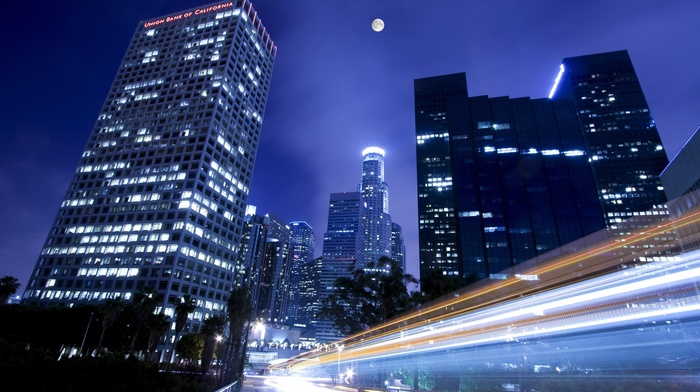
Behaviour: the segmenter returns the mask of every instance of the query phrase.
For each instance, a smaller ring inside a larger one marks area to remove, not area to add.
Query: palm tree
[[[134,307],[136,328],[131,342],[129,354],[133,354],[137,339],[140,333],[142,325],[144,325],[148,319],[150,315],[152,315],[158,302],[158,299],[154,289],[150,287],[145,287],[134,295],[132,306]]]
[[[197,304],[195,299],[191,298],[190,294],[185,294],[182,298],[180,302],[175,307],[175,330],[176,332],[174,341],[170,361],[173,361],[176,349],[175,350],[179,335],[184,328],[188,318],[189,314],[193,312],[197,308]]]
[[[170,327],[170,317],[160,312],[159,314],[151,315],[147,322],[147,327],[149,332],[148,345],[147,352],[148,350],[148,361],[151,361],[157,345],[162,337],[166,334]]]
[[[204,336],[205,340],[201,359],[202,363],[201,368],[202,374],[207,374],[213,357],[216,345],[222,334],[226,323],[226,318],[216,315],[204,320],[203,323],[201,332]]]
[[[115,299],[107,299],[100,307],[100,312],[102,315],[102,333],[101,333],[96,351],[99,353],[102,347],[107,330],[113,325],[122,309],[124,308],[124,304],[119,297]]]
[[[239,376],[242,370],[243,360],[245,353],[241,351],[242,340],[246,336],[245,331],[245,327],[249,322],[252,312],[252,308],[249,289],[245,287],[237,287],[232,290],[227,302],[227,307],[229,326],[229,334],[224,362],[224,369],[222,369],[221,380],[223,385],[231,382]]]
[[[10,297],[16,293],[18,289],[21,285],[18,280],[18,279],[12,276],[5,276],[0,279],[0,306],[6,304]]]

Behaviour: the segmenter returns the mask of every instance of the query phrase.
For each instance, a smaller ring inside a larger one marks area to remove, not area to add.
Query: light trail
[[[451,298],[337,342],[343,345],[342,361],[360,361],[416,354],[448,349],[497,344],[534,338],[564,336],[576,333],[586,333],[615,328],[631,328],[649,322],[667,322],[669,318],[696,317],[700,314],[700,301],[696,284],[700,278],[700,258],[698,252],[684,255],[672,261],[650,263],[620,270],[619,267],[631,264],[636,257],[630,247],[640,247],[651,238],[657,246],[676,246],[674,238],[662,243],[659,239],[673,230],[697,224],[700,220],[700,212],[693,212],[680,219],[661,223],[642,232],[624,237],[617,237],[592,249],[559,257],[545,264],[530,263],[526,266],[517,266],[513,275],[538,276],[540,280],[535,282],[519,279],[515,277],[463,291],[455,298]],[[340,355],[332,346],[325,351],[305,353],[278,367],[298,372],[308,367],[332,364],[339,361]]]
[[[264,384],[273,388],[277,391],[288,392],[297,392],[301,391],[310,392],[331,392],[329,391],[337,392],[338,389],[324,387],[323,385],[318,385],[318,380],[315,380],[315,383],[300,377],[265,377],[265,381]]]
[[[688,314],[697,314],[700,309],[700,299],[693,287],[700,276],[700,266],[699,253],[694,253],[692,259],[668,264],[663,270],[650,269],[638,274],[622,271],[537,295],[484,309],[444,318],[427,328],[422,326],[407,328],[379,341],[343,348],[343,360],[365,360],[428,352],[432,351],[520,340],[533,337],[586,332],[597,329],[634,325],[651,320],[675,318]],[[334,354],[319,356],[317,364],[335,363],[338,357]],[[302,365],[293,365],[291,369],[296,370],[312,364],[307,362]],[[665,293],[663,305],[659,305],[659,293]],[[634,309],[631,304],[646,306]],[[690,285],[694,290],[687,290]]]

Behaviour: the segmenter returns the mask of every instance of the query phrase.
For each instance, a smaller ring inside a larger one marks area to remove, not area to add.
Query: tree
[[[424,297],[424,301],[431,301],[452,293],[469,284],[476,282],[478,280],[472,275],[465,278],[455,275],[445,275],[442,270],[430,270],[423,276],[421,276],[421,290]]]
[[[201,368],[202,374],[207,374],[213,358],[217,342],[220,340],[224,328],[226,324],[225,318],[221,316],[216,315],[204,320],[201,332],[204,336],[204,346],[202,352]]]
[[[124,308],[124,303],[118,298],[116,299],[107,299],[100,307],[99,311],[102,316],[102,330],[96,351],[99,353],[102,347],[107,330],[113,325],[122,309]]]
[[[180,302],[175,306],[175,329],[176,333],[175,335],[174,344],[178,343],[178,338],[181,332],[186,324],[188,317],[197,307],[196,300],[192,298],[189,294],[185,294],[182,298]],[[171,354],[171,363],[174,358],[175,352],[175,346]]]
[[[156,347],[161,338],[166,334],[170,327],[170,317],[162,313],[157,314],[152,314],[147,321],[147,327],[149,332],[148,345],[147,349],[148,353],[148,361],[153,360],[153,356]]]
[[[130,347],[129,354],[133,354],[137,339],[141,330],[141,326],[145,324],[151,314],[152,315],[158,302],[158,299],[153,288],[149,287],[145,287],[135,294],[132,304],[134,310],[136,327]]]
[[[378,261],[369,263],[365,269],[354,270],[351,277],[340,277],[335,282],[336,291],[325,300],[317,317],[332,320],[340,331],[345,334],[355,334],[413,308],[413,300],[407,289],[408,283],[417,283],[416,279],[410,274],[405,274],[397,262],[387,257],[381,257]]]
[[[190,333],[182,336],[182,337],[176,344],[177,351],[181,359],[185,359],[189,363],[199,360],[201,356],[204,344],[204,335],[197,333]]]
[[[6,304],[10,297],[15,294],[21,285],[18,280],[18,279],[12,276],[5,276],[0,279],[0,306]]]
[[[227,301],[227,308],[229,327],[229,334],[227,342],[226,354],[223,362],[223,366],[221,377],[221,385],[225,385],[233,381],[239,377],[242,372],[243,358],[245,355],[245,345],[242,345],[242,341],[247,335],[245,326],[249,323],[252,312],[252,308],[249,289],[245,287],[236,287],[231,292]]]
[[[461,279],[455,275],[444,275],[442,270],[429,270],[425,275],[421,277],[421,291],[428,301],[436,299],[455,291],[461,287]]]

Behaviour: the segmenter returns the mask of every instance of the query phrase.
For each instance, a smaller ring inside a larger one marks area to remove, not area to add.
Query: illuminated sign
[[[145,28],[150,27],[157,26],[162,24],[184,19],[185,19],[193,15],[200,15],[219,10],[233,6],[233,1],[197,9],[179,14],[169,16],[155,20],[143,23]]]

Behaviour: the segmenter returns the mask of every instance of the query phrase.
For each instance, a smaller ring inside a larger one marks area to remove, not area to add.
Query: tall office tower
[[[391,218],[389,214],[388,186],[385,181],[384,170],[384,162],[385,152],[379,147],[368,147],[363,152],[362,180],[359,186],[363,205],[363,213],[360,219],[360,231],[364,237],[363,258],[366,262],[376,262],[382,256],[391,257]]]
[[[362,258],[364,241],[360,228],[360,217],[363,213],[363,206],[360,192],[345,192],[330,194],[327,231],[324,236],[322,255],[322,263],[318,303],[315,313],[320,312],[320,304],[335,291],[335,280],[341,277],[350,277],[353,269],[361,269],[366,265]],[[342,337],[331,320],[319,319],[316,324],[316,339],[325,342],[334,341]]]
[[[292,256],[290,238],[290,230],[286,223],[272,213],[267,213],[266,218],[268,229],[263,260],[260,270],[259,290],[260,294],[257,301],[254,305],[257,317],[272,323],[282,323],[286,321],[287,317],[288,296]]]
[[[402,230],[402,227],[396,223],[392,222],[391,239],[391,258],[396,261],[403,270],[406,271],[405,247]]]
[[[303,221],[294,221],[289,223],[290,231],[290,241],[292,256],[292,261],[288,294],[289,298],[287,313],[289,319],[296,320],[300,318],[300,305],[301,283],[303,279],[303,272],[305,265],[314,258],[315,244],[315,239],[313,230],[309,224]]]
[[[455,74],[415,80],[418,177],[420,262],[422,276],[432,269],[472,279],[505,277],[500,271],[606,227],[617,229],[623,219],[638,215],[655,214],[647,211],[664,202],[658,177],[666,158],[626,51],[565,59],[557,88],[549,99],[468,97],[465,74]]]
[[[466,115],[467,86],[465,74],[455,74],[414,80],[414,93],[416,136],[417,174],[419,229],[419,252],[420,274],[423,278],[432,270],[438,270],[447,275],[463,275],[464,266],[460,262],[458,246],[459,243],[452,176],[453,172],[450,143],[452,128],[462,124],[452,124],[454,117]]]
[[[284,322],[287,316],[292,258],[290,229],[281,219],[270,213],[263,216],[257,214],[255,206],[248,205],[246,210],[245,225],[243,231],[234,279],[234,285],[249,288],[251,301],[254,310],[252,318],[270,323]]]
[[[669,220],[668,211],[665,207],[666,197],[660,175],[669,162],[627,50],[564,59],[560,67],[560,72],[550,94],[551,99],[572,101],[575,107],[581,130],[587,143],[587,150],[606,222],[612,236],[623,237],[630,232],[643,231],[650,227],[657,227],[659,223],[659,213],[663,213],[662,220]],[[617,250],[641,256],[646,260],[661,259],[669,256],[674,246],[670,243],[664,246],[631,245]],[[673,234],[669,232],[665,236],[672,239]]]
[[[610,227],[623,220],[638,217],[640,212],[646,212],[667,202],[659,175],[669,162],[627,50],[606,53],[567,58],[561,63],[559,75],[549,97],[554,100],[567,100],[573,103],[587,146],[587,150],[607,223]]]
[[[245,222],[243,227],[234,276],[234,286],[243,287],[250,289],[250,296],[253,306],[258,303],[258,299],[260,294],[260,281],[261,277],[260,272],[262,268],[266,248],[268,231],[268,217],[257,214],[257,207],[250,205],[246,206]]]
[[[234,269],[276,49],[258,16],[247,0],[234,0],[200,7],[141,22],[137,27],[89,138],[64,200],[61,204],[31,278],[23,302],[38,305],[95,303],[110,298],[132,299],[134,293],[146,287],[153,287],[163,300],[156,311],[173,316],[174,305],[185,293],[197,300],[197,308],[192,315],[193,324],[224,311],[233,280]]]
[[[308,324],[316,324],[316,313],[319,306],[318,303],[322,265],[322,256],[311,260],[302,265],[301,274],[301,278],[299,284],[299,299],[298,320]]]

